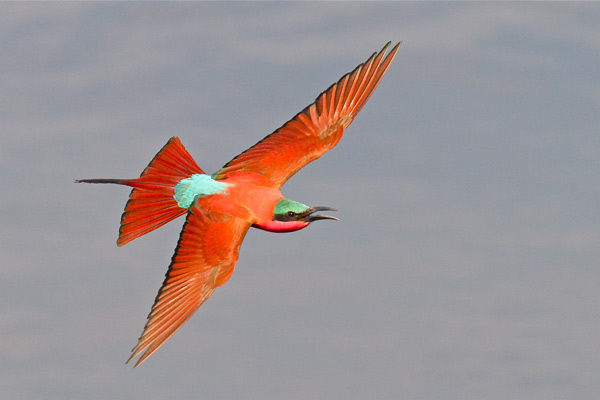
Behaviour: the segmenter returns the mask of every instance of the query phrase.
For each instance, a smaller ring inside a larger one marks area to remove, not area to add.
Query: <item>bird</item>
[[[235,157],[215,173],[207,174],[199,167],[177,137],[171,137],[136,179],[79,179],[75,183],[110,184],[126,185],[132,188],[121,218],[117,245],[121,246],[158,228],[176,218],[187,215],[163,283],[159,290],[142,332],[126,364],[140,356],[133,367],[139,366],[174,334],[233,273],[243,239],[250,227],[272,232],[290,232],[299,230],[318,220],[337,220],[334,216],[320,215],[320,211],[337,211],[332,208],[323,206],[311,207],[284,197],[280,191],[284,183],[302,168],[336,146],[345,130],[368,100],[387,71],[402,42],[398,42],[388,53],[391,42],[375,53],[320,94],[315,100],[278,129]]]

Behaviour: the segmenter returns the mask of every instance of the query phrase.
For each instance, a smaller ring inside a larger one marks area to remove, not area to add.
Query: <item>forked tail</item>
[[[178,137],[172,137],[166,144],[155,156],[138,179],[84,179],[75,181],[81,183],[108,183],[125,185],[133,187],[122,215],[117,245],[121,246],[136,238],[145,234],[186,213],[187,209],[179,207],[173,196],[175,186],[183,179],[189,178],[194,174],[203,174],[204,172],[196,163],[181,143]]]

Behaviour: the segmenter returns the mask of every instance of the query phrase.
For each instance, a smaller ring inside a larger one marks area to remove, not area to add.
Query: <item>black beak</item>
[[[318,220],[327,219],[338,220],[338,218],[331,216],[322,215],[316,214],[316,215],[313,213],[320,211],[336,211],[338,210],[328,207],[316,206],[318,207],[310,208],[306,214],[303,219],[307,222],[312,222]]]

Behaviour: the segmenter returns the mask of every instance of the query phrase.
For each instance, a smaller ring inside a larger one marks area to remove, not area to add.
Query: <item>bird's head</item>
[[[276,204],[273,211],[273,218],[265,223],[255,224],[255,227],[272,232],[290,232],[302,229],[309,225],[312,221],[327,219],[337,220],[338,218],[330,216],[314,214],[319,211],[338,211],[332,208],[319,206],[315,207],[310,207],[298,202],[293,201],[282,197]]]

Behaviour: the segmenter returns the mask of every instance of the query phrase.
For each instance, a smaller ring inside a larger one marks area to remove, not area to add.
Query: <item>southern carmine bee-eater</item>
[[[284,183],[300,169],[334,147],[342,137],[343,132],[366,103],[387,70],[401,43],[397,43],[385,57],[390,42],[383,49],[345,75],[317,97],[315,101],[274,132],[234,158],[212,175],[206,174],[196,163],[176,137],[172,137],[137,179],[83,179],[75,182],[120,184],[133,187],[122,215],[117,245],[121,246],[186,213],[186,220],[165,278],[152,307],[143,331],[127,362],[142,354],[134,366],[141,364],[181,327],[212,294],[217,287],[223,285],[232,275],[242,241],[249,228],[253,227],[273,232],[289,232],[303,229],[313,221],[337,218],[314,213],[321,211],[336,211],[328,207],[311,207],[283,197],[280,190]]]

